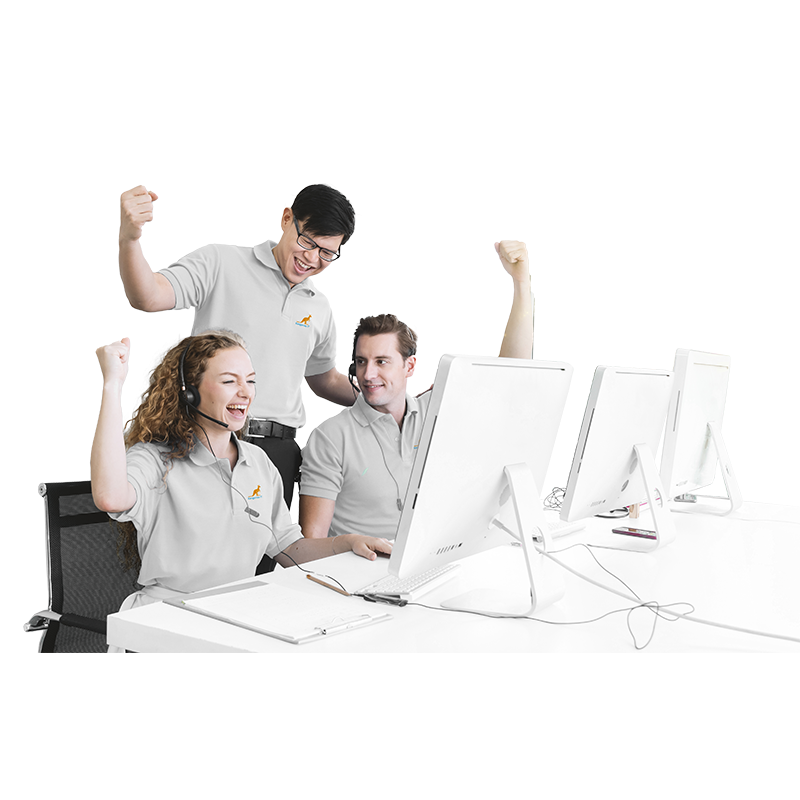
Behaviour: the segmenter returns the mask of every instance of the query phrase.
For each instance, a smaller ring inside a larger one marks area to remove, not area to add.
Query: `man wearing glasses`
[[[329,303],[310,280],[340,256],[340,248],[354,232],[354,210],[345,196],[330,187],[321,184],[305,187],[281,216],[282,235],[277,243],[268,241],[253,247],[207,244],[158,272],[153,272],[143,254],[140,241],[144,224],[152,219],[156,195],[141,185],[121,195],[120,272],[127,297],[132,307],[149,312],[195,307],[192,335],[214,328],[232,329],[245,339],[256,373],[263,386],[250,407],[246,438],[264,449],[283,477],[285,502],[290,505],[301,458],[294,432],[306,422],[300,387],[304,378],[314,393],[337,404],[351,406],[355,398],[347,377],[335,369],[336,331]]]

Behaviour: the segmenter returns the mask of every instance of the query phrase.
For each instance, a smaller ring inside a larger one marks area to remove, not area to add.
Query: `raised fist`
[[[529,265],[527,249],[525,243],[513,240],[504,240],[495,244],[495,248],[506,271],[516,280],[521,280],[529,276]]]
[[[127,376],[130,351],[130,339],[126,337],[121,340],[97,349],[96,353],[103,375],[104,381],[118,381],[123,384]]]
[[[121,213],[120,240],[135,240],[141,238],[143,225],[153,219],[153,204],[158,198],[154,192],[149,191],[141,185],[122,194],[120,199]]]

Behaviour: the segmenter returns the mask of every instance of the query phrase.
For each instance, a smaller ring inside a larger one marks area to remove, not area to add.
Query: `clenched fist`
[[[141,185],[122,194],[120,200],[121,211],[120,240],[134,241],[140,238],[142,234],[142,229],[145,223],[153,220],[153,204],[158,198],[155,193],[148,190]]]
[[[516,281],[526,280],[529,275],[529,265],[527,249],[525,243],[513,240],[504,240],[495,244],[495,248],[505,269],[512,277]]]
[[[127,376],[130,351],[130,339],[126,337],[121,340],[97,349],[96,353],[101,369],[105,383],[118,383],[121,387]]]

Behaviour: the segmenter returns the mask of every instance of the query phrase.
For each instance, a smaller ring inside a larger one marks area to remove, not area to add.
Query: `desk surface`
[[[108,644],[140,652],[289,652],[298,653],[349,652],[635,652],[624,611],[587,624],[576,624],[634,604],[566,572],[566,591],[562,600],[527,619],[497,619],[413,605],[404,607],[378,606],[393,616],[389,622],[296,646],[158,602],[108,617]],[[644,554],[592,548],[591,554],[646,601],[693,604],[695,617],[738,627],[800,637],[800,584],[795,573],[800,560],[800,508],[748,503],[728,518],[675,512],[676,541],[655,553]],[[716,628],[685,620],[658,620],[652,640],[643,652],[800,652],[799,643]],[[521,550],[508,546],[465,559],[457,577],[423,597],[420,602],[430,607],[480,583],[517,581],[524,593]],[[552,551],[575,571],[624,592],[625,588],[595,562],[588,550],[577,543],[612,543],[611,521],[592,519],[584,532],[557,539]],[[371,561],[346,553],[303,566],[336,579],[353,591],[386,573],[388,560]],[[326,597],[331,591],[309,581],[301,571],[293,567],[261,577]],[[654,617],[651,611],[639,608],[629,618],[641,646],[648,640]],[[366,602],[353,596],[353,607],[357,612]]]

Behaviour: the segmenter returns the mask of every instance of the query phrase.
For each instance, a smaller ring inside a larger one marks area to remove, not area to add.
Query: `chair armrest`
[[[50,621],[58,622],[68,627],[73,627],[91,631],[103,635],[107,634],[107,623],[105,619],[101,620],[70,613],[60,614],[46,609],[33,616],[23,627],[26,632],[42,631],[48,628]]]
[[[24,631],[29,632],[44,631],[48,626],[50,621],[60,621],[61,615],[57,613],[49,610],[44,610],[34,615],[23,627]]]

